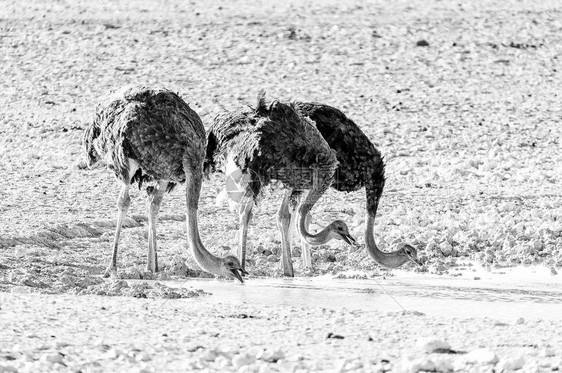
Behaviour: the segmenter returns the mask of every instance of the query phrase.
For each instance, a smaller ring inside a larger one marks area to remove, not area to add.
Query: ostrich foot
[[[293,268],[292,263],[288,265],[283,265],[283,270],[284,276],[289,277],[294,277],[294,272]]]
[[[159,272],[158,267],[158,265],[153,263],[150,263],[146,265],[145,271],[151,273],[155,273]]]

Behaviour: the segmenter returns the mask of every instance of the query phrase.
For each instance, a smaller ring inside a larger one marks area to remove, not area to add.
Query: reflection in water
[[[520,280],[516,281],[508,276],[495,276],[478,281],[455,277],[439,277],[428,275],[415,275],[407,274],[388,279],[372,280],[337,280],[324,277],[319,278],[265,279],[250,278],[243,286],[227,281],[197,279],[188,281],[189,285],[214,294],[202,301],[237,304],[244,303],[252,305],[279,305],[301,307],[318,307],[336,309],[358,309],[366,311],[402,311],[401,305],[409,311],[417,311],[432,315],[439,315],[453,317],[476,317],[513,318],[518,317],[552,319],[562,319],[562,282],[558,281],[526,282]]]
[[[514,289],[477,288],[434,286],[430,288],[425,287],[422,289],[407,289],[414,286],[410,284],[400,291],[400,296],[426,297],[444,299],[473,300],[488,302],[493,302],[497,301],[506,302],[525,302],[548,303],[562,303],[562,292],[558,291],[549,291]],[[370,293],[372,289],[358,290],[360,291]]]

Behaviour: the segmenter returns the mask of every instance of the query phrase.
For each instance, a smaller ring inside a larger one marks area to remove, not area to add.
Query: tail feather
[[[267,113],[268,110],[266,102],[266,93],[264,89],[260,89],[257,96],[257,105],[256,112],[259,114],[263,114]]]
[[[208,134],[206,151],[206,155],[203,166],[203,172],[206,177],[209,178],[211,173],[215,172],[216,166],[215,154],[217,150],[218,145],[218,141],[216,135],[211,131],[209,131]]]
[[[95,148],[94,144],[94,140],[100,135],[100,128],[94,123],[89,126],[86,129],[83,136],[82,141],[86,165],[90,168],[92,168],[99,163],[101,159],[98,153]]]
[[[377,160],[371,166],[370,174],[367,178],[366,183],[367,210],[371,216],[375,217],[381,197],[385,184],[386,179],[385,174],[385,164],[382,157]]]

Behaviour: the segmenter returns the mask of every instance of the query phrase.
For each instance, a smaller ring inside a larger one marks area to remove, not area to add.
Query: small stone
[[[256,355],[256,359],[265,361],[270,362],[276,362],[279,360],[284,358],[285,356],[284,352],[280,349],[274,350],[267,349],[261,351]]]
[[[215,361],[215,360],[217,357],[217,355],[215,351],[213,350],[206,350],[208,351],[205,351],[200,355],[200,359],[204,361]]]
[[[104,232],[99,238],[100,241],[111,241],[113,239],[113,235],[108,232]]]
[[[404,359],[399,362],[396,371],[403,372],[412,373],[416,373],[422,371],[435,371],[435,365],[431,359],[426,357],[412,360]]]
[[[418,342],[418,346],[424,351],[430,353],[441,350],[442,351],[451,349],[451,347],[449,343],[445,341],[437,339],[433,339],[429,339],[421,340]]]
[[[428,47],[429,45],[429,43],[425,40],[422,39],[422,40],[417,41],[416,46],[423,47]]]
[[[348,359],[343,358],[345,359],[340,359],[337,361],[336,362],[334,367],[334,371],[339,373],[344,372],[345,372],[345,367],[348,361]]]
[[[465,355],[464,360],[469,363],[490,364],[494,364],[498,362],[498,358],[494,351],[485,348],[481,348],[472,351]]]
[[[215,361],[215,364],[219,367],[217,368],[223,369],[230,365],[230,360],[224,356],[218,356]]]
[[[344,324],[345,322],[345,317],[341,316],[339,317],[338,317],[334,320],[334,324]]]
[[[359,359],[355,359],[355,360],[348,361],[346,365],[344,366],[346,371],[356,371],[363,367],[363,363]]]
[[[110,287],[113,292],[118,292],[122,289],[124,288],[128,288],[129,286],[127,282],[123,280],[116,279],[112,279],[112,280],[110,283]]]
[[[40,361],[46,361],[55,364],[55,363],[62,364],[63,362],[63,356],[59,353],[54,353],[52,354],[46,354],[41,356]]]
[[[237,373],[255,373],[255,369],[251,366],[247,365],[241,366],[243,367],[238,368]]]
[[[452,245],[447,241],[443,241],[445,242],[441,243],[440,248],[441,251],[444,256],[450,256],[452,251]]]
[[[12,365],[5,365],[0,363],[0,373],[15,373],[19,371]]]
[[[80,170],[86,169],[88,168],[88,164],[83,160],[80,161],[73,164],[73,169]]]
[[[435,366],[435,371],[438,372],[446,372],[453,371],[454,369],[454,365],[451,359],[447,357],[441,357],[437,358],[433,358],[433,362]]]
[[[525,319],[522,317],[520,317],[516,319],[514,323],[517,325],[520,325],[525,324]]]
[[[258,373],[270,373],[273,371],[271,366],[268,364],[263,363],[263,364],[258,365]]]
[[[125,272],[128,279],[141,279],[141,271],[136,267],[128,267]]]
[[[543,349],[540,352],[540,356],[545,357],[550,357],[555,356],[555,352],[554,349],[548,347]]]
[[[327,339],[345,339],[345,337],[341,335],[332,333],[330,332],[329,334],[328,332]]]
[[[511,212],[509,211],[513,211],[517,208],[516,207],[515,203],[511,202],[506,202],[504,203],[499,205],[498,208],[500,211]]]
[[[522,369],[521,368],[525,365],[525,360],[523,356],[511,356],[513,357],[507,357],[500,360],[496,367],[495,371],[499,372]]]
[[[104,356],[104,358],[111,359],[115,359],[124,354],[123,351],[120,350],[115,348],[110,348],[112,349],[108,350]]]
[[[233,356],[237,354],[238,352],[238,348],[232,346],[230,347],[219,347],[214,350],[218,354],[216,355],[221,355],[229,359],[229,360],[233,358]],[[243,318],[247,318],[249,316],[246,314],[240,314],[239,316]]]
[[[234,368],[238,369],[244,366],[250,365],[251,364],[255,361],[255,357],[248,354],[237,354],[239,355],[235,355],[232,359],[232,364]]]
[[[10,290],[11,293],[16,294],[28,294],[32,292],[33,290],[33,288],[32,287],[24,286],[15,286],[10,289]]]
[[[187,369],[185,370],[191,371],[196,369],[200,369],[199,363],[198,360],[194,359],[189,359],[183,363],[182,368]]]
[[[147,367],[138,367],[132,372],[139,373],[153,373],[154,371],[154,369]]]
[[[141,361],[150,361],[151,359],[151,358],[148,353],[144,352],[140,352],[142,353],[139,353],[135,356],[136,360],[140,362]]]
[[[297,247],[293,247],[292,250],[292,257],[301,257],[302,253],[301,248]]]
[[[69,344],[65,342],[59,341],[54,344],[55,349],[59,349],[69,346]]]

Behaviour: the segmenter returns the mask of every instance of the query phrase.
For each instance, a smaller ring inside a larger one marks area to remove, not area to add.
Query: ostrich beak
[[[244,281],[241,275],[241,273],[247,275],[248,273],[244,270],[240,268],[241,269],[231,269],[231,272],[238,281],[240,281],[240,283],[244,283]]]
[[[343,233],[345,234],[341,234],[342,237],[345,242],[350,245],[357,245],[357,243],[356,241],[351,235],[347,234]]]

